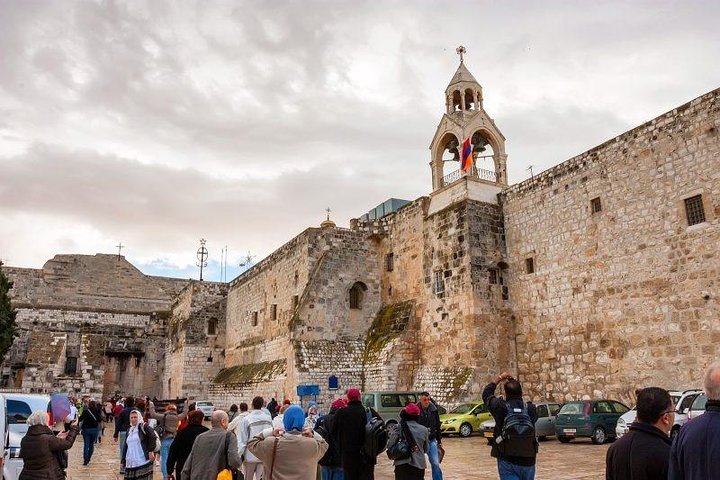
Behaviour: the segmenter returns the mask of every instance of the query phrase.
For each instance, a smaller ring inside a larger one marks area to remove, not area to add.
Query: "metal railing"
[[[497,172],[477,168],[473,165],[471,169],[467,173],[459,169],[448,174],[443,177],[443,186],[446,186],[458,180],[464,176],[494,182],[498,182],[498,176]]]

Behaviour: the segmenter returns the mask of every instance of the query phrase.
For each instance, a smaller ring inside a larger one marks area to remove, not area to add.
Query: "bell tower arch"
[[[461,46],[456,50],[460,57],[460,63],[445,91],[446,111],[439,124],[430,147],[431,155],[431,167],[433,191],[439,190],[464,178],[492,183],[501,186],[507,186],[507,155],[505,151],[505,138],[484,109],[482,87],[477,81],[464,64],[465,48]],[[463,165],[463,155],[468,149],[471,159]],[[464,143],[466,139],[472,148],[468,148]]]

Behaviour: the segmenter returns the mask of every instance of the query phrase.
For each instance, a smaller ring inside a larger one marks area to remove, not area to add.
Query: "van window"
[[[417,403],[417,398],[415,394],[401,394],[400,396],[399,394],[400,406],[404,408],[407,404],[412,403]]]
[[[402,407],[405,405],[401,405],[399,396],[394,394],[382,394],[381,397],[381,407]]]
[[[682,400],[681,404],[677,407],[677,410],[681,412],[685,409],[691,408],[690,407],[697,396],[697,394],[690,394],[692,395],[688,395]]]
[[[28,418],[32,412],[28,404],[24,402],[15,400],[7,400],[7,416],[9,424],[25,424]]]
[[[375,408],[375,395],[371,394],[364,394],[362,398],[362,402],[364,406],[372,408]]]

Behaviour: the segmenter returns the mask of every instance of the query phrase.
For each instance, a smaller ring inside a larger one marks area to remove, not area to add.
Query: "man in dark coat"
[[[186,427],[176,435],[169,449],[166,465],[169,480],[182,480],[181,473],[185,463],[191,451],[196,438],[201,434],[206,432],[210,429],[202,425],[204,418],[203,411],[195,410],[188,415],[188,423]]]
[[[704,414],[691,420],[682,427],[672,446],[669,467],[669,480],[720,480],[720,361],[710,366],[705,377],[704,388],[707,400]]]
[[[330,413],[320,417],[315,424],[315,430],[325,439],[329,446],[325,454],[318,462],[321,467],[322,476],[323,480],[328,479],[344,478],[339,447],[337,439],[331,433],[333,430],[337,412],[348,405],[344,399],[337,399],[332,403]]]
[[[508,407],[515,409],[521,409],[527,406],[527,413],[533,425],[537,420],[537,412],[534,404],[523,402],[521,384],[508,373],[504,372],[497,377],[494,381],[486,385],[482,393],[482,399],[495,420],[494,436],[495,440],[492,445],[491,456],[497,458],[499,476],[501,480],[508,478],[519,478],[523,480],[534,480],[536,457],[523,457],[503,456],[498,447],[497,440],[501,438],[504,422],[508,412]],[[494,393],[501,381],[506,381],[504,385],[505,399],[495,397]]]
[[[439,451],[444,449],[441,445],[442,437],[441,432],[441,428],[438,409],[432,401],[429,392],[421,392],[419,395],[419,401],[416,405],[420,408],[421,414],[417,421],[420,424],[428,428],[429,432],[429,445],[427,454],[431,466],[432,480],[443,480],[443,474],[440,466]]]
[[[23,469],[19,476],[19,480],[65,480],[65,474],[58,461],[58,455],[64,455],[66,450],[71,448],[79,431],[76,420],[71,423],[68,431],[55,435],[48,425],[48,413],[39,411],[32,413],[28,419],[28,431],[21,441],[20,456],[23,460]]]
[[[367,422],[367,415],[366,410],[361,401],[361,392],[357,389],[349,389],[346,394],[348,402],[347,407],[339,410],[336,415],[335,420],[330,434],[337,439],[339,445],[342,467],[344,471],[345,480],[373,480],[376,458],[369,458],[362,452],[365,440],[365,426]],[[375,411],[371,409],[372,416],[381,418]]]
[[[611,446],[607,452],[606,461],[606,480],[663,480],[668,478],[668,464],[671,444],[669,433],[674,423],[674,408],[672,400],[667,390],[655,387],[649,387],[639,391],[637,398],[637,416],[635,421],[630,424],[629,432]]]

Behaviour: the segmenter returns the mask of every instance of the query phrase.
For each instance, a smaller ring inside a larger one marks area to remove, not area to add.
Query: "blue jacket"
[[[708,400],[706,406],[706,412],[699,417],[693,419],[683,426],[673,444],[671,450],[669,470],[669,480],[720,480],[720,401],[714,400]]]

